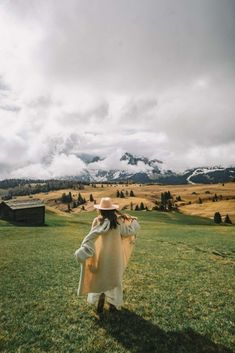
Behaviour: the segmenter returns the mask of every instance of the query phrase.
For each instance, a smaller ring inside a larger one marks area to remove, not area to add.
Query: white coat
[[[134,246],[137,231],[141,228],[138,221],[134,219],[130,222],[125,221],[120,217],[117,218],[119,223],[115,229],[110,229],[110,222],[106,217],[101,225],[99,222],[99,218],[97,216],[93,221],[91,230],[83,240],[81,246],[74,253],[77,262],[81,264],[80,280],[77,292],[79,296],[89,293],[100,293],[121,286],[124,271],[127,265]]]

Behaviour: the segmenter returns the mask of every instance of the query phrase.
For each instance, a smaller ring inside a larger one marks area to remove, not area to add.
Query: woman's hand
[[[131,220],[131,221],[135,219],[136,220],[139,218],[132,216],[128,214],[124,214],[125,219],[127,220]]]

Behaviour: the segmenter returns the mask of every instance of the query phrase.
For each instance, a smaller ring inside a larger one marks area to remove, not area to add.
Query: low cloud
[[[17,176],[32,177],[51,177],[77,173],[85,167],[79,156],[82,152],[100,156],[105,159],[91,166],[102,169],[135,168],[139,171],[144,166],[127,166],[120,162],[120,156],[126,152],[162,160],[163,167],[180,171],[203,164],[208,166],[219,165],[228,166],[235,163],[234,156],[235,130],[234,69],[235,55],[234,46],[235,28],[233,15],[235,8],[231,1],[185,0],[178,2],[171,0],[151,0],[147,2],[105,1],[91,2],[71,0],[71,2],[50,0],[44,2],[23,0],[19,2],[9,0],[0,5],[0,38],[1,46],[0,71],[0,178]]]

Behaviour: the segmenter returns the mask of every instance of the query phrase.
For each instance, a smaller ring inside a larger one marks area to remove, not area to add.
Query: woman
[[[129,215],[125,215],[118,211],[119,205],[113,204],[110,197],[101,198],[100,205],[93,205],[99,211],[99,215],[93,220],[91,230],[82,242],[80,248],[76,250],[75,255],[76,260],[81,264],[80,280],[77,294],[81,296],[88,293],[87,302],[95,305],[98,301],[97,311],[102,313],[106,297],[110,311],[120,310],[123,300],[123,293],[122,284],[123,274],[133,249],[135,237],[137,232],[140,228],[137,218]]]

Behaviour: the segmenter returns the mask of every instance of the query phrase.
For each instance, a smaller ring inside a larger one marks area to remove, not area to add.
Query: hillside
[[[71,193],[74,199],[77,199],[79,191],[87,201],[85,205],[85,211],[82,211],[80,206],[71,210],[72,213],[89,212],[94,210],[94,202],[90,202],[89,199],[90,193],[98,203],[100,198],[106,196],[112,197],[113,201],[119,204],[121,209],[129,210],[132,202],[133,209],[142,202],[151,210],[155,205],[155,201],[160,200],[161,193],[169,190],[175,199],[179,195],[182,201],[176,202],[181,212],[193,215],[199,215],[212,218],[215,212],[220,211],[223,217],[228,213],[231,219],[235,224],[235,183],[227,183],[225,184],[213,184],[207,185],[203,184],[199,185],[163,185],[131,184],[120,184],[102,185],[98,184],[85,186],[84,190],[77,190],[69,189],[61,190],[45,193],[36,194],[32,197],[44,200],[48,208],[57,212],[64,213],[68,209],[66,204],[61,204],[60,199],[63,193]],[[117,190],[122,191],[125,195],[127,191],[129,196],[132,189],[136,197],[125,196],[125,198],[116,198]],[[222,201],[218,197],[218,202],[212,202],[212,198],[216,193],[218,196],[222,195]],[[203,204],[197,203],[200,197],[203,203]],[[22,196],[21,199],[31,198],[29,197]]]

